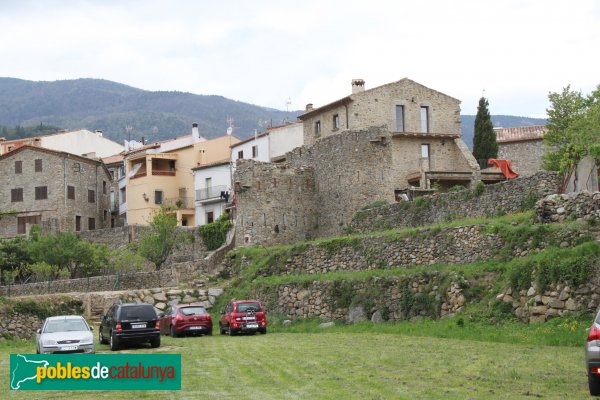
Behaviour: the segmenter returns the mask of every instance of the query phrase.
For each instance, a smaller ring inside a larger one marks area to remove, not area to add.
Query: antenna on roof
[[[227,130],[227,134],[231,136],[233,131],[234,125],[234,120],[232,117],[228,117],[227,120],[228,126]]]
[[[132,133],[134,129],[133,126],[129,125],[128,124],[125,128],[126,134],[127,132],[127,138],[129,142],[131,139],[131,133]]]

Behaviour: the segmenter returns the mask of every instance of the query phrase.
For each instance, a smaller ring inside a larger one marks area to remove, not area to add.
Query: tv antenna
[[[129,125],[128,124],[125,128],[126,134],[127,132],[127,138],[129,142],[131,139],[131,133],[132,133],[134,129],[133,126]]]
[[[234,120],[232,117],[228,117],[227,120],[228,127],[227,130],[227,135],[231,136],[233,132],[234,124]]]
[[[288,98],[285,104],[286,106],[286,112],[289,113],[289,107],[292,103],[290,98],[288,96]]]

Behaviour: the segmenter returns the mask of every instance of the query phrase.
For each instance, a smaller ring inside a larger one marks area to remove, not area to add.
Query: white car
[[[38,329],[36,337],[37,349],[37,354],[95,353],[95,347],[92,329],[82,316],[68,315],[66,316],[57,316],[46,318],[42,328]]]

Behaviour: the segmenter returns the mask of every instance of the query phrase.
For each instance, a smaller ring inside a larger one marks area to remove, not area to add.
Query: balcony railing
[[[174,198],[169,198],[165,199],[164,203],[165,207],[172,209],[189,209],[194,208],[194,199],[191,197],[178,197]]]
[[[174,176],[176,175],[176,171],[174,170],[157,170],[153,169],[152,171],[152,175],[157,176]]]
[[[214,186],[206,188],[196,190],[196,201],[202,201],[211,199],[215,199],[222,198],[222,194],[230,193],[226,185],[221,185],[217,186]],[[223,197],[224,201],[226,199]]]

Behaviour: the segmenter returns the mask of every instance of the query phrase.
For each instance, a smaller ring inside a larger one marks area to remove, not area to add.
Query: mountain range
[[[148,91],[103,79],[84,79],[35,82],[13,78],[0,78],[0,125],[9,127],[20,126],[50,125],[70,129],[102,130],[105,136],[120,143],[125,139],[139,139],[143,136],[148,142],[189,134],[192,122],[198,122],[202,136],[209,138],[224,135],[229,125],[228,120],[233,119],[234,135],[242,139],[253,135],[255,130],[261,131],[268,126],[280,125],[288,121],[294,121],[304,110],[284,111],[232,100],[219,95],[202,95],[173,91]],[[545,124],[544,119],[498,115],[491,118],[495,126],[506,127]],[[461,115],[462,131],[465,142],[471,147],[475,115]]]

